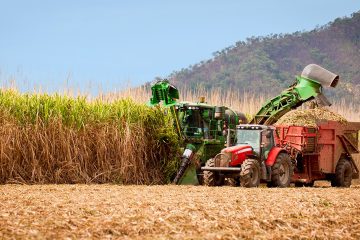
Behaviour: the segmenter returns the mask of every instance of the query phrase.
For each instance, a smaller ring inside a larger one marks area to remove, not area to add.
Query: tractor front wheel
[[[260,165],[257,159],[246,159],[243,163],[241,167],[240,178],[240,183],[242,187],[248,187],[246,188],[254,187],[258,187],[260,183]]]
[[[208,171],[204,171],[203,174],[203,182],[205,186],[220,186],[224,185],[224,177],[221,176],[218,172]],[[205,166],[208,167],[215,167],[215,161],[214,159],[210,159],[206,162]]]
[[[290,185],[291,178],[293,174],[293,169],[290,157],[287,153],[280,153],[277,157],[275,162],[273,166],[272,167],[272,173],[270,185],[269,183],[268,186],[273,187],[289,187]]]

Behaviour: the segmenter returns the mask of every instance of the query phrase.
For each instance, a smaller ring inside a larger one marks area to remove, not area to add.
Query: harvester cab
[[[152,85],[152,96],[149,104],[153,106],[158,105],[161,101],[165,107],[169,107],[172,114],[179,138],[182,142],[183,152],[181,159],[181,165],[173,181],[176,184],[187,184],[196,185],[202,182],[202,173],[200,167],[205,164],[206,160],[214,156],[225,147],[227,137],[224,133],[228,129],[234,130],[240,119],[243,123],[247,122],[245,115],[234,111],[226,107],[207,104],[203,98],[198,102],[178,102],[179,96],[179,91],[166,80],[161,80]],[[235,135],[232,131],[230,139],[235,139]]]

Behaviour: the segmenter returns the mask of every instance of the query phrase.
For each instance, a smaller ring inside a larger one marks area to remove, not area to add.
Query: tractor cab
[[[248,145],[252,147],[254,155],[258,158],[262,160],[266,160],[270,151],[275,145],[274,132],[274,128],[272,127],[261,125],[238,125],[236,129],[236,139],[235,146],[242,145]]]

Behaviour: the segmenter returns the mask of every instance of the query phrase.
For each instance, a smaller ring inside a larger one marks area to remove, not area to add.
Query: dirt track
[[[360,239],[360,187],[345,189],[326,188],[250,189],[227,187],[212,188],[208,187],[164,186],[127,186],[105,185],[36,185],[32,186],[12,185],[1,185],[0,190],[0,238],[24,239],[83,238],[162,239],[235,239],[242,238],[271,239],[285,238],[294,239],[307,238]]]

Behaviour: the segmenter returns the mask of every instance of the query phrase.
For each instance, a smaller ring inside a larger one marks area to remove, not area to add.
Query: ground
[[[277,239],[281,238],[294,239],[360,239],[360,186],[355,186],[349,189],[339,189],[327,187],[274,189],[262,188],[247,189],[238,187],[168,186],[130,186],[108,185],[1,185],[0,190],[0,239],[69,239],[88,238],[99,239],[232,239]]]

